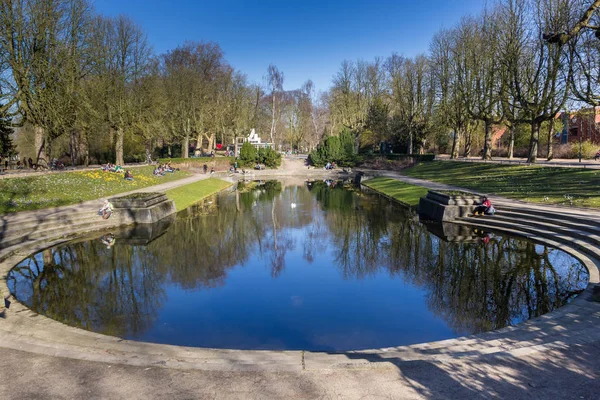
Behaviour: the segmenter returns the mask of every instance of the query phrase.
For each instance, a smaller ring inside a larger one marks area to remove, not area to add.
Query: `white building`
[[[239,156],[241,148],[245,142],[248,142],[254,146],[257,150],[261,148],[269,148],[273,147],[271,143],[264,143],[253,128],[250,133],[247,137],[240,137],[236,138],[235,153],[235,157]]]

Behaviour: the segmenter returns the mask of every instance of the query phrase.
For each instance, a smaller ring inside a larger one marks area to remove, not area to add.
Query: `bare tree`
[[[457,77],[460,81],[459,86],[464,92],[465,104],[469,114],[472,118],[484,122],[484,146],[482,156],[483,160],[490,160],[492,156],[492,125],[500,123],[502,119],[500,104],[501,70],[498,60],[499,56],[497,15],[486,11],[478,19],[464,19],[459,28],[457,40],[461,43],[457,46],[459,50],[456,55],[460,64]]]
[[[284,74],[273,64],[270,64],[268,68],[267,79],[268,86],[270,90],[271,96],[272,106],[271,110],[272,116],[272,120],[270,133],[270,137],[271,143],[275,143],[276,125],[278,113],[278,107],[280,102],[282,101],[283,91]],[[277,102],[279,97],[279,103]]]
[[[507,0],[501,9],[503,23],[503,36],[507,37],[510,45],[503,48],[501,54],[507,64],[509,77],[508,82],[509,97],[514,99],[522,121],[531,124],[531,133],[528,162],[535,162],[537,158],[541,122],[553,119],[565,103],[568,95],[567,83],[571,72],[570,59],[565,47],[558,44],[549,44],[541,37],[550,27],[559,29],[569,22],[569,12],[570,2],[566,0]]]

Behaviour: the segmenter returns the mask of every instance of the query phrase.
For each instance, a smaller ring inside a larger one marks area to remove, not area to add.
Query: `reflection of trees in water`
[[[11,290],[32,309],[54,319],[84,328],[98,330],[103,333],[114,335],[142,332],[150,325],[164,296],[161,284],[163,278],[154,266],[157,260],[126,246],[116,246],[107,250],[98,240],[71,244],[62,247],[46,250],[42,253],[28,258],[11,271],[8,279]],[[135,263],[127,261],[136,259]]]
[[[391,204],[378,196],[352,197],[346,192],[319,186],[317,198],[327,198],[322,206],[337,209],[335,213],[328,214],[326,218],[336,253],[336,262],[345,277],[360,279],[387,269],[393,274],[400,273],[416,284],[429,288],[429,308],[440,315],[457,331],[476,333],[499,328],[543,314],[563,305],[568,299],[587,285],[588,275],[586,268],[565,253],[520,239],[505,237],[492,237],[488,244],[476,243],[449,243],[434,237],[408,210]],[[553,261],[569,266],[557,270]]]
[[[384,271],[399,275],[428,290],[429,307],[458,331],[474,333],[494,329],[547,312],[561,305],[576,291],[585,287],[588,278],[586,269],[565,253],[521,240],[505,237],[494,237],[485,245],[478,243],[448,243],[429,233],[410,210],[400,207],[379,196],[362,194],[316,182],[307,187],[290,186],[283,190],[281,184],[268,182],[255,184],[253,189],[238,191],[234,196],[218,196],[192,207],[178,217],[166,233],[146,246],[127,246],[118,240],[116,245],[108,249],[97,240],[70,244],[43,252],[22,262],[8,275],[12,292],[33,309],[60,321],[118,336],[141,333],[151,324],[165,298],[164,284],[172,282],[186,289],[212,288],[224,284],[228,270],[253,258],[262,258],[274,278],[284,271],[286,255],[301,241],[302,256],[310,263],[331,246],[336,264],[345,279],[361,279]]]

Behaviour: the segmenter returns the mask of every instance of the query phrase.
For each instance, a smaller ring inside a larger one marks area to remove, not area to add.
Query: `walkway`
[[[427,398],[454,399],[458,398],[565,399],[594,399],[600,396],[600,303],[590,302],[588,296],[580,296],[571,304],[557,311],[520,325],[489,333],[439,342],[385,349],[334,354],[330,353],[214,350],[178,347],[126,341],[69,327],[35,314],[16,302],[11,307],[6,319],[0,319],[0,398],[14,399],[47,398],[77,399],[112,398],[134,399],[163,398],[271,399],[277,398],[312,399],[416,399]],[[383,173],[408,182],[443,188],[438,184]],[[595,261],[573,250],[593,270]],[[4,266],[14,265],[15,258],[4,261]],[[496,204],[513,200],[493,198]]]

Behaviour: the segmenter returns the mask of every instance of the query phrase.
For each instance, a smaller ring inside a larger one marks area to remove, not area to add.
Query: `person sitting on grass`
[[[160,164],[154,169],[153,174],[153,175],[158,176],[164,176],[165,174],[163,170],[162,171],[162,166]]]
[[[173,173],[180,170],[178,169],[180,168],[173,168],[172,166],[169,161],[169,163],[165,164],[165,171],[168,172]]]
[[[124,179],[127,180],[133,181],[134,179],[132,173],[128,170],[126,170],[124,174]]]
[[[103,219],[109,219],[112,213],[112,204],[108,201],[110,200],[106,199],[103,204],[103,206],[99,209],[98,214],[98,215],[102,216]]]
[[[475,209],[475,215],[494,215],[496,210],[495,209],[492,205],[490,200],[485,196],[484,197],[483,195],[481,204]]]

